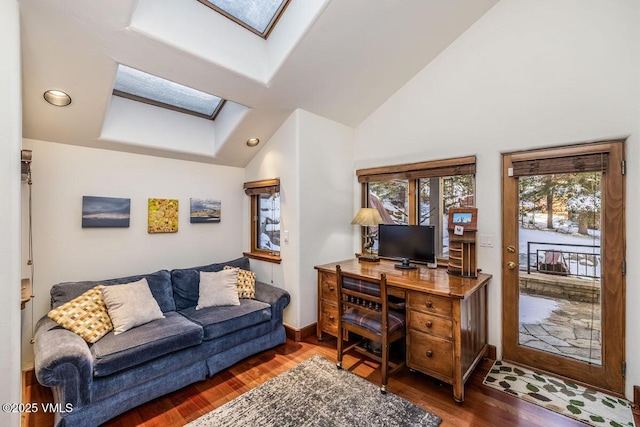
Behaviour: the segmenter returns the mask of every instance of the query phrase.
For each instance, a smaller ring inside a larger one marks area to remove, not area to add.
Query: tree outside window
[[[280,252],[280,193],[273,194],[262,194],[258,196],[258,209],[259,225],[257,228],[257,237],[258,249],[273,252]]]

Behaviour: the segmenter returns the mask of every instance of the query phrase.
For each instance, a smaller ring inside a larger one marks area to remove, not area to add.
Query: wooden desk
[[[464,383],[487,350],[487,295],[486,286],[493,276],[480,273],[475,279],[449,275],[445,269],[430,269],[422,266],[414,270],[401,270],[394,267],[395,262],[382,260],[378,263],[359,262],[356,258],[314,267],[318,272],[318,314],[317,331],[318,339],[322,339],[324,333],[338,337],[337,314],[336,266],[340,265],[343,271],[371,277],[379,277],[381,273],[386,273],[389,294],[405,298],[407,305],[407,339],[406,364],[411,369],[419,371],[452,385],[455,402],[464,401]]]

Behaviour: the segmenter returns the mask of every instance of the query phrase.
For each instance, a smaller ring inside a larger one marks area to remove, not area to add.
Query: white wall
[[[0,1],[0,50],[2,57],[0,64],[0,91],[5,95],[0,98],[0,150],[4,153],[0,157],[0,237],[0,292],[3,296],[0,300],[0,369],[1,374],[0,403],[19,403],[21,397],[20,340],[20,189],[21,99],[19,15],[17,1]],[[5,413],[3,410],[0,414],[0,426],[18,426],[20,422],[20,413]]]
[[[300,255],[296,243],[299,238],[298,209],[299,202],[298,193],[299,184],[297,112],[293,112],[254,157],[245,169],[245,182],[273,178],[280,178],[280,224],[281,232],[288,229],[291,243],[285,244],[281,237],[281,264],[277,264],[251,259],[251,269],[256,272],[257,279],[286,290],[291,294],[291,302],[284,312],[284,321],[287,325],[294,326],[298,324],[299,305],[298,292]],[[249,221],[250,197],[244,196],[245,201],[244,222],[244,249],[248,251],[251,245]]]
[[[296,110],[282,125],[246,168],[246,181],[279,177],[281,184],[281,233],[289,232],[289,243],[285,243],[281,234],[281,265],[253,260],[251,264],[259,279],[290,291],[292,302],[285,312],[285,323],[294,328],[299,329],[315,322],[317,317],[317,286],[315,265],[353,256],[353,228],[350,224],[353,213],[353,129],[301,110]],[[250,239],[246,226],[245,241],[248,248]],[[248,225],[248,199],[245,216]]]
[[[353,183],[356,179],[353,164],[353,129],[310,113],[300,110],[299,114],[300,158],[300,237],[299,241],[300,269],[299,297],[301,302],[300,327],[312,324],[317,321],[317,273],[313,266],[354,257],[353,234],[359,231],[359,227],[350,224],[355,214],[356,209],[353,202]]]
[[[602,1],[594,0],[502,0],[435,60],[408,83],[356,129],[355,156],[356,168],[404,163],[477,154],[477,201],[480,233],[495,235],[495,247],[479,249],[479,264],[486,272],[495,274],[489,289],[489,342],[497,347],[501,356],[501,228],[500,167],[501,153],[525,149],[623,137],[628,137],[627,218],[636,218],[640,213],[637,182],[640,157],[638,152],[640,83],[639,42],[640,3],[629,0]],[[627,396],[631,396],[632,385],[640,383],[640,344],[635,338],[635,325],[640,324],[640,312],[634,308],[640,303],[638,254],[637,237],[640,233],[640,227],[636,221],[627,221],[628,260],[627,293]]]
[[[61,281],[98,280],[147,273],[159,270],[193,266],[225,261],[242,256],[244,219],[243,169],[131,154],[32,140],[24,140],[24,148],[33,149],[33,222],[35,278],[34,283],[34,317],[36,321],[49,310],[49,292],[52,285]],[[131,198],[130,228],[81,228],[82,196],[98,196]],[[170,198],[179,200],[179,227],[177,233],[147,234],[148,198]],[[193,224],[189,222],[190,198],[210,198],[222,201],[221,223]],[[24,319],[23,348],[23,364],[28,367],[32,362],[30,319]]]

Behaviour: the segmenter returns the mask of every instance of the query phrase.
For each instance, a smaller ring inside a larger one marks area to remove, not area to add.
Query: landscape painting
[[[164,199],[150,198],[148,201],[148,233],[174,233],[178,231],[178,215],[179,201],[176,199]]]
[[[103,227],[129,227],[130,223],[130,199],[126,198],[98,197],[96,196],[83,196],[82,211],[82,228]]]
[[[472,213],[470,212],[455,212],[453,215],[453,224],[471,224],[472,220]]]
[[[191,209],[190,214],[190,223],[218,223],[221,219],[221,200],[190,198],[190,205]]]

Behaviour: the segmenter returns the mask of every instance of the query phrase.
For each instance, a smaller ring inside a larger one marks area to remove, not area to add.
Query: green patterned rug
[[[570,382],[554,378],[547,375],[537,374],[530,370],[501,361],[496,361],[484,380],[483,384],[559,413],[578,420],[593,426],[635,427],[630,403],[626,400],[610,396],[600,392],[588,389]]]

